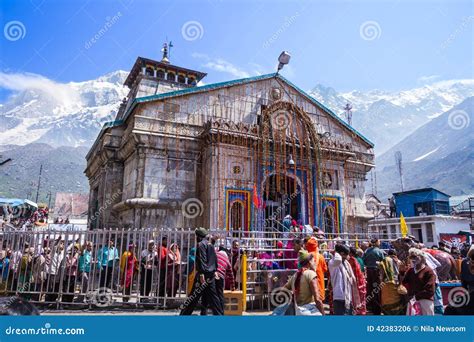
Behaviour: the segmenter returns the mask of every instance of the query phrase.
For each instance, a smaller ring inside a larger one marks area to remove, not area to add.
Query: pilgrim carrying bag
[[[408,303],[406,316],[415,316],[422,315],[421,308],[421,307],[418,301],[417,302],[415,298],[412,298]]]

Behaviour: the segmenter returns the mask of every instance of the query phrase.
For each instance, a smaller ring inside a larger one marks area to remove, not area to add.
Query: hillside
[[[433,187],[452,195],[464,195],[474,193],[474,133],[473,126],[474,97],[470,97],[457,106],[437,117],[421,127],[376,159],[377,169],[377,185],[379,193],[383,198],[395,191],[400,191],[400,184],[398,174],[395,167],[395,160],[394,155],[395,151],[402,151],[405,190],[417,187]]]

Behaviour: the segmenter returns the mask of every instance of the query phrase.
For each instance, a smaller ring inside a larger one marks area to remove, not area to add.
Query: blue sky
[[[167,39],[173,42],[171,60],[173,64],[208,72],[205,82],[209,83],[275,71],[277,57],[282,50],[290,51],[293,59],[282,74],[307,91],[319,83],[333,87],[339,91],[379,89],[388,90],[408,89],[436,80],[473,78],[473,6],[471,1],[279,1],[241,1],[219,0],[182,1],[121,0],[117,1],[41,0],[2,0],[1,5],[0,69],[1,75],[31,73],[38,74],[58,82],[89,80],[118,69],[130,70],[137,56],[159,59],[163,42]],[[0,79],[0,101],[22,85],[13,87]]]

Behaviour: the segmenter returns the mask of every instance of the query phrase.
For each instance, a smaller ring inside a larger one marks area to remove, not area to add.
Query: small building
[[[388,218],[378,217],[369,221],[369,233],[380,236],[384,238],[395,238],[401,235],[400,226],[400,214],[403,213],[408,227],[408,234],[413,236],[418,240],[428,246],[439,243],[441,235],[457,234],[461,230],[470,230],[470,221],[466,218],[454,216],[450,216],[449,195],[433,188],[421,188],[402,192],[394,193],[393,196],[395,200],[397,217],[393,218]]]
[[[444,193],[433,188],[422,188],[408,191],[394,193],[393,195],[395,199],[397,218],[402,212],[404,217],[408,217],[432,215],[450,215],[449,202],[450,195]]]
[[[68,219],[69,222],[74,223],[81,223],[86,222],[87,217],[88,213],[88,203],[89,195],[86,193],[75,193],[58,192],[56,195],[54,207],[54,220],[58,219],[63,220]]]
[[[347,220],[352,222],[353,232],[365,234],[368,232],[368,224],[369,220],[386,218],[390,217],[388,204],[382,203],[376,195],[372,194],[365,194],[362,198],[358,197],[348,198],[348,207]]]
[[[408,235],[412,235],[418,240],[428,246],[437,245],[440,240],[440,235],[449,235],[458,234],[458,231],[469,230],[470,224],[470,220],[467,218],[444,215],[428,215],[426,216],[413,216],[405,218],[408,228]],[[400,218],[373,219],[369,221],[369,234],[382,238],[395,239],[401,235],[400,224]]]
[[[457,203],[453,203],[453,201],[450,202],[451,208],[451,214],[455,215],[456,216],[467,217],[471,218],[471,222],[474,211],[474,197],[470,196],[469,196],[463,200],[462,201]]]

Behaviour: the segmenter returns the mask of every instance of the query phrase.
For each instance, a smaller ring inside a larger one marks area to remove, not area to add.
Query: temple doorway
[[[243,204],[239,201],[234,201],[230,207],[230,227],[228,227],[232,230],[243,230],[244,227],[245,213]]]
[[[283,228],[282,223],[285,216],[289,215],[296,220],[303,220],[303,207],[305,207],[301,201],[301,186],[294,180],[296,179],[286,175],[278,175],[274,174],[269,176],[265,181],[263,189],[263,200],[265,204],[265,218],[266,226],[275,228],[279,230]]]
[[[334,233],[335,231],[335,215],[334,208],[331,206],[327,206],[324,210],[324,229],[326,233]]]

